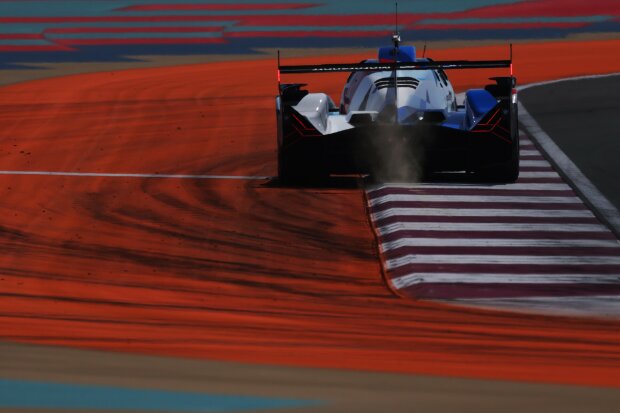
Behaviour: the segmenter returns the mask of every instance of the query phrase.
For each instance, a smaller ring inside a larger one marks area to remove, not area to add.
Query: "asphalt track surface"
[[[620,163],[617,158],[620,153],[620,123],[617,118],[620,108],[620,100],[618,94],[620,87],[620,75],[608,77],[559,82],[527,89],[520,93],[520,99],[545,131],[552,137],[554,141],[606,197],[620,210]]]
[[[615,387],[620,386],[620,325],[617,321],[513,314],[397,299],[385,286],[361,191],[354,180],[333,188],[281,188],[267,181],[35,175],[0,175],[2,244],[0,291],[1,338],[6,341],[238,362]],[[271,176],[275,171],[273,104],[275,69],[273,61],[255,61],[240,69],[227,63],[92,74],[30,82],[3,88],[1,148],[3,171],[183,174],[242,176]],[[569,44],[539,44],[521,48],[521,80],[530,82],[594,72],[620,71],[618,57],[584,69],[574,62],[614,52],[618,41],[589,42],[577,55]],[[343,76],[327,76],[319,86],[337,96]],[[506,51],[500,47],[485,47],[474,50],[479,58],[497,57]],[[460,88],[472,87],[479,81],[460,73],[451,77]],[[567,387],[555,400],[569,406],[575,388]],[[436,58],[457,57],[458,51],[441,51]],[[526,71],[529,62],[536,62],[536,70]]]

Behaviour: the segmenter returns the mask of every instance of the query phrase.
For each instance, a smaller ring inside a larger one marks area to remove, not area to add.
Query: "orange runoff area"
[[[384,284],[373,236],[366,215],[363,193],[360,189],[283,189],[261,182],[237,180],[204,180],[0,175],[1,208],[0,267],[0,340],[141,353],[287,365],[609,386],[620,387],[620,321],[522,315],[453,307],[435,303],[409,301],[394,296]],[[274,96],[276,92],[276,68],[274,60],[237,62],[79,75],[18,84],[0,89],[2,100],[0,140],[1,170],[240,175],[273,175],[275,171]],[[521,83],[579,75],[620,71],[620,41],[520,44],[515,47],[515,69]],[[504,58],[508,51],[503,45],[431,52],[433,58]],[[313,77],[312,90],[326,90],[337,97],[344,78],[340,74]],[[477,72],[450,73],[458,89],[481,85],[468,76]],[[285,63],[310,63],[320,59],[287,59]],[[345,60],[358,61],[363,56],[348,56]],[[322,62],[342,60],[331,56]]]

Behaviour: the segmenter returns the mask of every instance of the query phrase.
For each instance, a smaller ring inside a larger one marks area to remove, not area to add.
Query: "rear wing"
[[[368,71],[419,70],[460,69],[478,69],[501,68],[509,68],[512,76],[512,44],[509,45],[510,56],[508,60],[462,60],[434,61],[430,59],[426,61],[402,62],[357,63],[333,64],[303,65],[281,65],[280,60],[280,52],[279,49],[277,55],[278,73],[278,81],[281,74],[310,73],[326,73],[343,72]]]
[[[277,52],[277,67],[278,93],[281,94],[281,74],[320,73],[354,72],[357,71],[393,71],[396,77],[396,70],[438,70],[461,69],[478,69],[509,68],[511,81],[514,85],[513,73],[512,50],[512,43],[509,46],[510,55],[508,60],[460,60],[434,61],[430,59],[423,61],[400,62],[396,61],[391,62],[359,63],[324,64],[312,65],[281,65],[280,60],[280,51]],[[397,56],[398,46],[396,41],[394,56]],[[400,36],[396,39],[400,40]]]
[[[478,61],[460,60],[452,61],[397,62],[391,63],[362,63],[340,64],[299,65],[278,65],[279,72],[283,74],[308,73],[323,73],[342,72],[367,71],[417,70],[457,69],[476,69],[499,68],[510,68],[512,64],[512,60],[482,60]]]

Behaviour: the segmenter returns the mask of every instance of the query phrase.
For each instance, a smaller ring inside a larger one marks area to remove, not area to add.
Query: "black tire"
[[[498,177],[502,182],[511,183],[515,182],[519,178],[520,160],[520,147],[518,125],[518,109],[515,103],[511,103],[511,136],[512,140],[511,149],[511,156],[510,160],[500,167],[500,168],[497,172]]]
[[[510,151],[510,157],[507,161],[489,166],[478,172],[479,176],[492,182],[505,183],[512,183],[518,180],[520,164],[520,147],[518,125],[518,106],[514,103],[509,103],[510,113],[511,146]],[[513,77],[511,83],[513,86],[515,81]],[[506,95],[510,96],[510,91],[508,90]]]
[[[297,148],[286,150],[279,146],[278,151],[278,178],[281,183],[287,185],[311,185],[324,183],[329,177],[329,173],[322,163],[321,155],[319,151],[300,151]]]
[[[508,161],[490,166],[476,171],[476,175],[485,181],[501,183],[513,183],[518,179],[519,173],[519,137],[517,133],[513,138],[513,142],[511,144],[511,156]]]
[[[294,184],[299,182],[303,176],[302,171],[299,170],[294,161],[288,153],[287,155],[279,143],[278,148],[278,178],[281,183],[286,184]]]
[[[518,133],[513,139],[511,155],[511,159],[507,162],[498,167],[496,173],[497,178],[502,182],[511,183],[515,182],[518,178],[519,174],[519,138]]]

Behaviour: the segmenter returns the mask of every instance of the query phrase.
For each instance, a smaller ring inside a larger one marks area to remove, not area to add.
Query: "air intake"
[[[397,77],[397,87],[406,87],[416,89],[419,84],[419,80],[411,77]],[[387,77],[375,81],[375,85],[377,89],[382,89],[395,86],[393,77]]]

